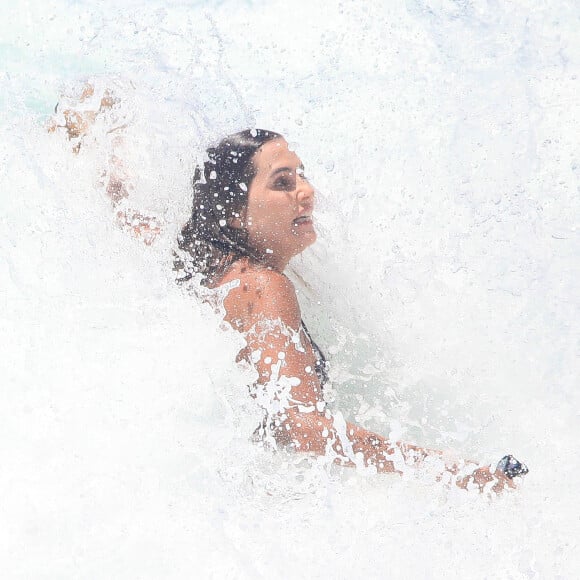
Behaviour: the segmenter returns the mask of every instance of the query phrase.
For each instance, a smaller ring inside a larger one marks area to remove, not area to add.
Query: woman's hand
[[[474,472],[467,476],[458,478],[455,484],[460,488],[468,490],[474,485],[478,487],[480,492],[484,492],[487,486],[492,483],[491,490],[497,494],[501,493],[506,486],[512,489],[516,487],[512,479],[508,478],[501,470],[496,470],[492,473],[490,466],[477,468]]]

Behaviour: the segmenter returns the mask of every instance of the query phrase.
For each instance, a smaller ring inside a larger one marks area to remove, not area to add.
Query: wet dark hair
[[[203,167],[196,167],[192,181],[193,187],[193,204],[191,216],[182,229],[178,239],[179,252],[175,256],[174,267],[179,282],[185,282],[197,274],[201,274],[201,284],[210,285],[236,260],[246,256],[258,262],[260,258],[248,243],[247,229],[230,227],[230,223],[233,218],[241,217],[247,206],[248,192],[256,173],[253,160],[255,154],[266,142],[283,137],[276,132],[258,129],[240,131],[221,140],[218,145],[207,149],[208,160],[204,162]]]

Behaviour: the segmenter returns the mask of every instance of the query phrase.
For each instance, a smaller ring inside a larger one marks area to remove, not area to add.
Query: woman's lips
[[[308,215],[306,216],[301,216],[297,218],[293,221],[293,225],[297,226],[309,224],[312,224],[312,217]]]

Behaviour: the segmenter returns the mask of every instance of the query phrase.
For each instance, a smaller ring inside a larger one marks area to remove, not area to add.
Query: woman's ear
[[[234,229],[243,229],[245,225],[245,218],[244,213],[238,213],[240,214],[236,214],[228,220],[228,226]]]

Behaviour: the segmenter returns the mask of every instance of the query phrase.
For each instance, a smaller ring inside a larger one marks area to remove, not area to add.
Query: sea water
[[[154,1],[148,2],[29,1],[13,4],[3,0],[0,28],[0,347],[0,575],[6,578],[575,578],[578,573],[579,404],[580,151],[579,147],[580,8],[573,2],[412,0],[405,2]],[[515,491],[496,497],[449,488],[421,475],[371,475],[266,450],[250,440],[261,413],[247,394],[254,373],[233,361],[244,340],[221,323],[218,314],[175,285],[171,253],[191,200],[190,177],[207,144],[225,134],[255,125],[283,133],[301,157],[317,193],[316,222],[319,242],[291,264],[305,320],[331,362],[331,405],[352,420],[383,434],[493,464],[508,452],[527,462],[531,472]],[[105,190],[114,146],[131,187],[124,207],[155,217],[163,230],[151,246],[119,227]],[[112,114],[98,116],[77,153],[62,127],[49,134],[46,127],[77,99],[88,81],[97,99],[109,89],[119,100]]]

